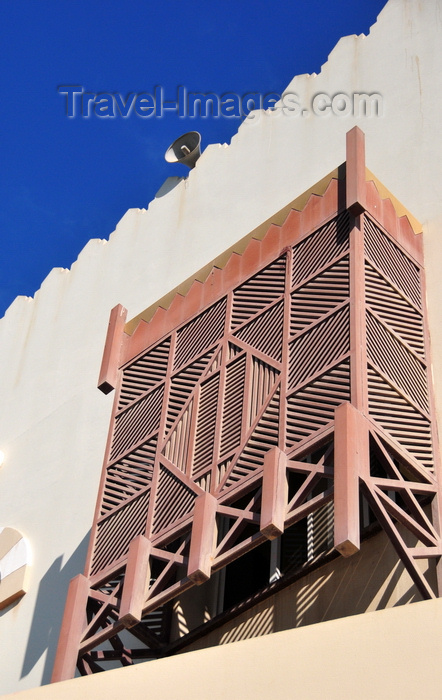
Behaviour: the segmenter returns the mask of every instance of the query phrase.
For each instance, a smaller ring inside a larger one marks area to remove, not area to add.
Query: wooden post
[[[369,470],[369,438],[368,425],[364,416],[350,403],[343,403],[335,410],[334,480],[334,546],[345,558],[360,550],[359,503],[359,477],[367,474]]]
[[[366,208],[365,161],[365,134],[356,126],[346,134],[346,207],[353,215],[357,216]]]
[[[69,586],[67,598],[60,634],[51,681],[52,683],[70,679],[74,677],[76,668],[79,647],[80,645],[82,634],[86,626],[86,610],[88,597],[90,588],[88,579],[84,575],[80,574],[72,579]]]
[[[195,583],[199,585],[210,578],[214,551],[216,523],[217,499],[209,493],[204,493],[196,498],[188,565],[188,577]]]
[[[150,556],[152,548],[151,542],[141,534],[133,540],[130,544],[120,607],[119,620],[124,623],[126,627],[130,627],[140,622],[150,580]]]
[[[288,487],[286,474],[287,458],[284,452],[275,447],[266,453],[264,457],[264,464],[260,529],[261,533],[265,535],[269,540],[274,539],[283,533],[284,529],[285,512],[287,507],[288,497]]]

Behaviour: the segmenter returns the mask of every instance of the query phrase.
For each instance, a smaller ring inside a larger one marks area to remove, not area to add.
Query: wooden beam
[[[98,387],[103,393],[108,394],[116,387],[117,382],[118,370],[124,336],[124,326],[126,321],[127,311],[123,306],[119,304],[112,309],[110,316],[108,328],[100,372],[98,383]]]
[[[438,546],[440,542],[440,539],[436,537],[426,528],[421,526],[413,516],[408,514],[393,501],[372,481],[371,486],[372,492],[376,493],[380,501],[391,518],[399,522],[411,532],[426,546]]]
[[[379,496],[375,489],[371,488],[370,482],[364,482],[362,486],[366,497],[377,519],[387,534],[403,564],[424,599],[434,599],[436,596],[430,585],[414,560],[416,558],[416,548],[412,548],[408,549],[403,539],[394,525]]]

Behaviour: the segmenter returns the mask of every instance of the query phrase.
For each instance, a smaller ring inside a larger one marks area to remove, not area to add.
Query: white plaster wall
[[[116,303],[122,303],[133,317],[274,213],[342,162],[345,156],[345,134],[356,122],[366,133],[368,167],[424,225],[434,357],[441,356],[442,334],[438,329],[439,302],[437,289],[440,272],[442,217],[442,142],[438,133],[442,109],[442,0],[390,0],[367,37],[346,37],[338,43],[319,75],[295,77],[287,90],[297,93],[305,105],[315,93],[379,92],[384,98],[384,116],[358,119],[351,117],[290,117],[268,112],[243,124],[229,146],[209,145],[192,173],[170,193],[153,201],[147,210],[129,210],[108,241],[91,240],[70,270],[53,269],[33,300],[19,297],[0,322],[0,449],[5,452],[5,462],[0,472],[0,526],[14,526],[30,540],[34,559],[30,592],[17,604],[0,615],[0,647],[9,651],[0,655],[0,694],[38,685],[49,680],[68,580],[82,569],[104,451],[112,395],[105,397],[95,389],[109,312]],[[442,366],[435,363],[436,384],[442,408]]]

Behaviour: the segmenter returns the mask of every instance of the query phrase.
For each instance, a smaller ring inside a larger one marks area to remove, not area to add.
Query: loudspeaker
[[[201,154],[200,148],[201,136],[199,132],[193,131],[184,134],[175,140],[167,150],[165,154],[165,160],[170,163],[177,162],[182,163],[192,169],[196,163]]]

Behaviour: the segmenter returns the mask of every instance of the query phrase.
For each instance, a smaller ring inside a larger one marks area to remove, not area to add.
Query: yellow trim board
[[[381,199],[390,199],[398,217],[407,216],[410,224],[415,234],[419,234],[422,233],[422,225],[409,211],[375,176],[367,167],[365,173],[365,177],[366,181],[373,181],[377,189]]]

